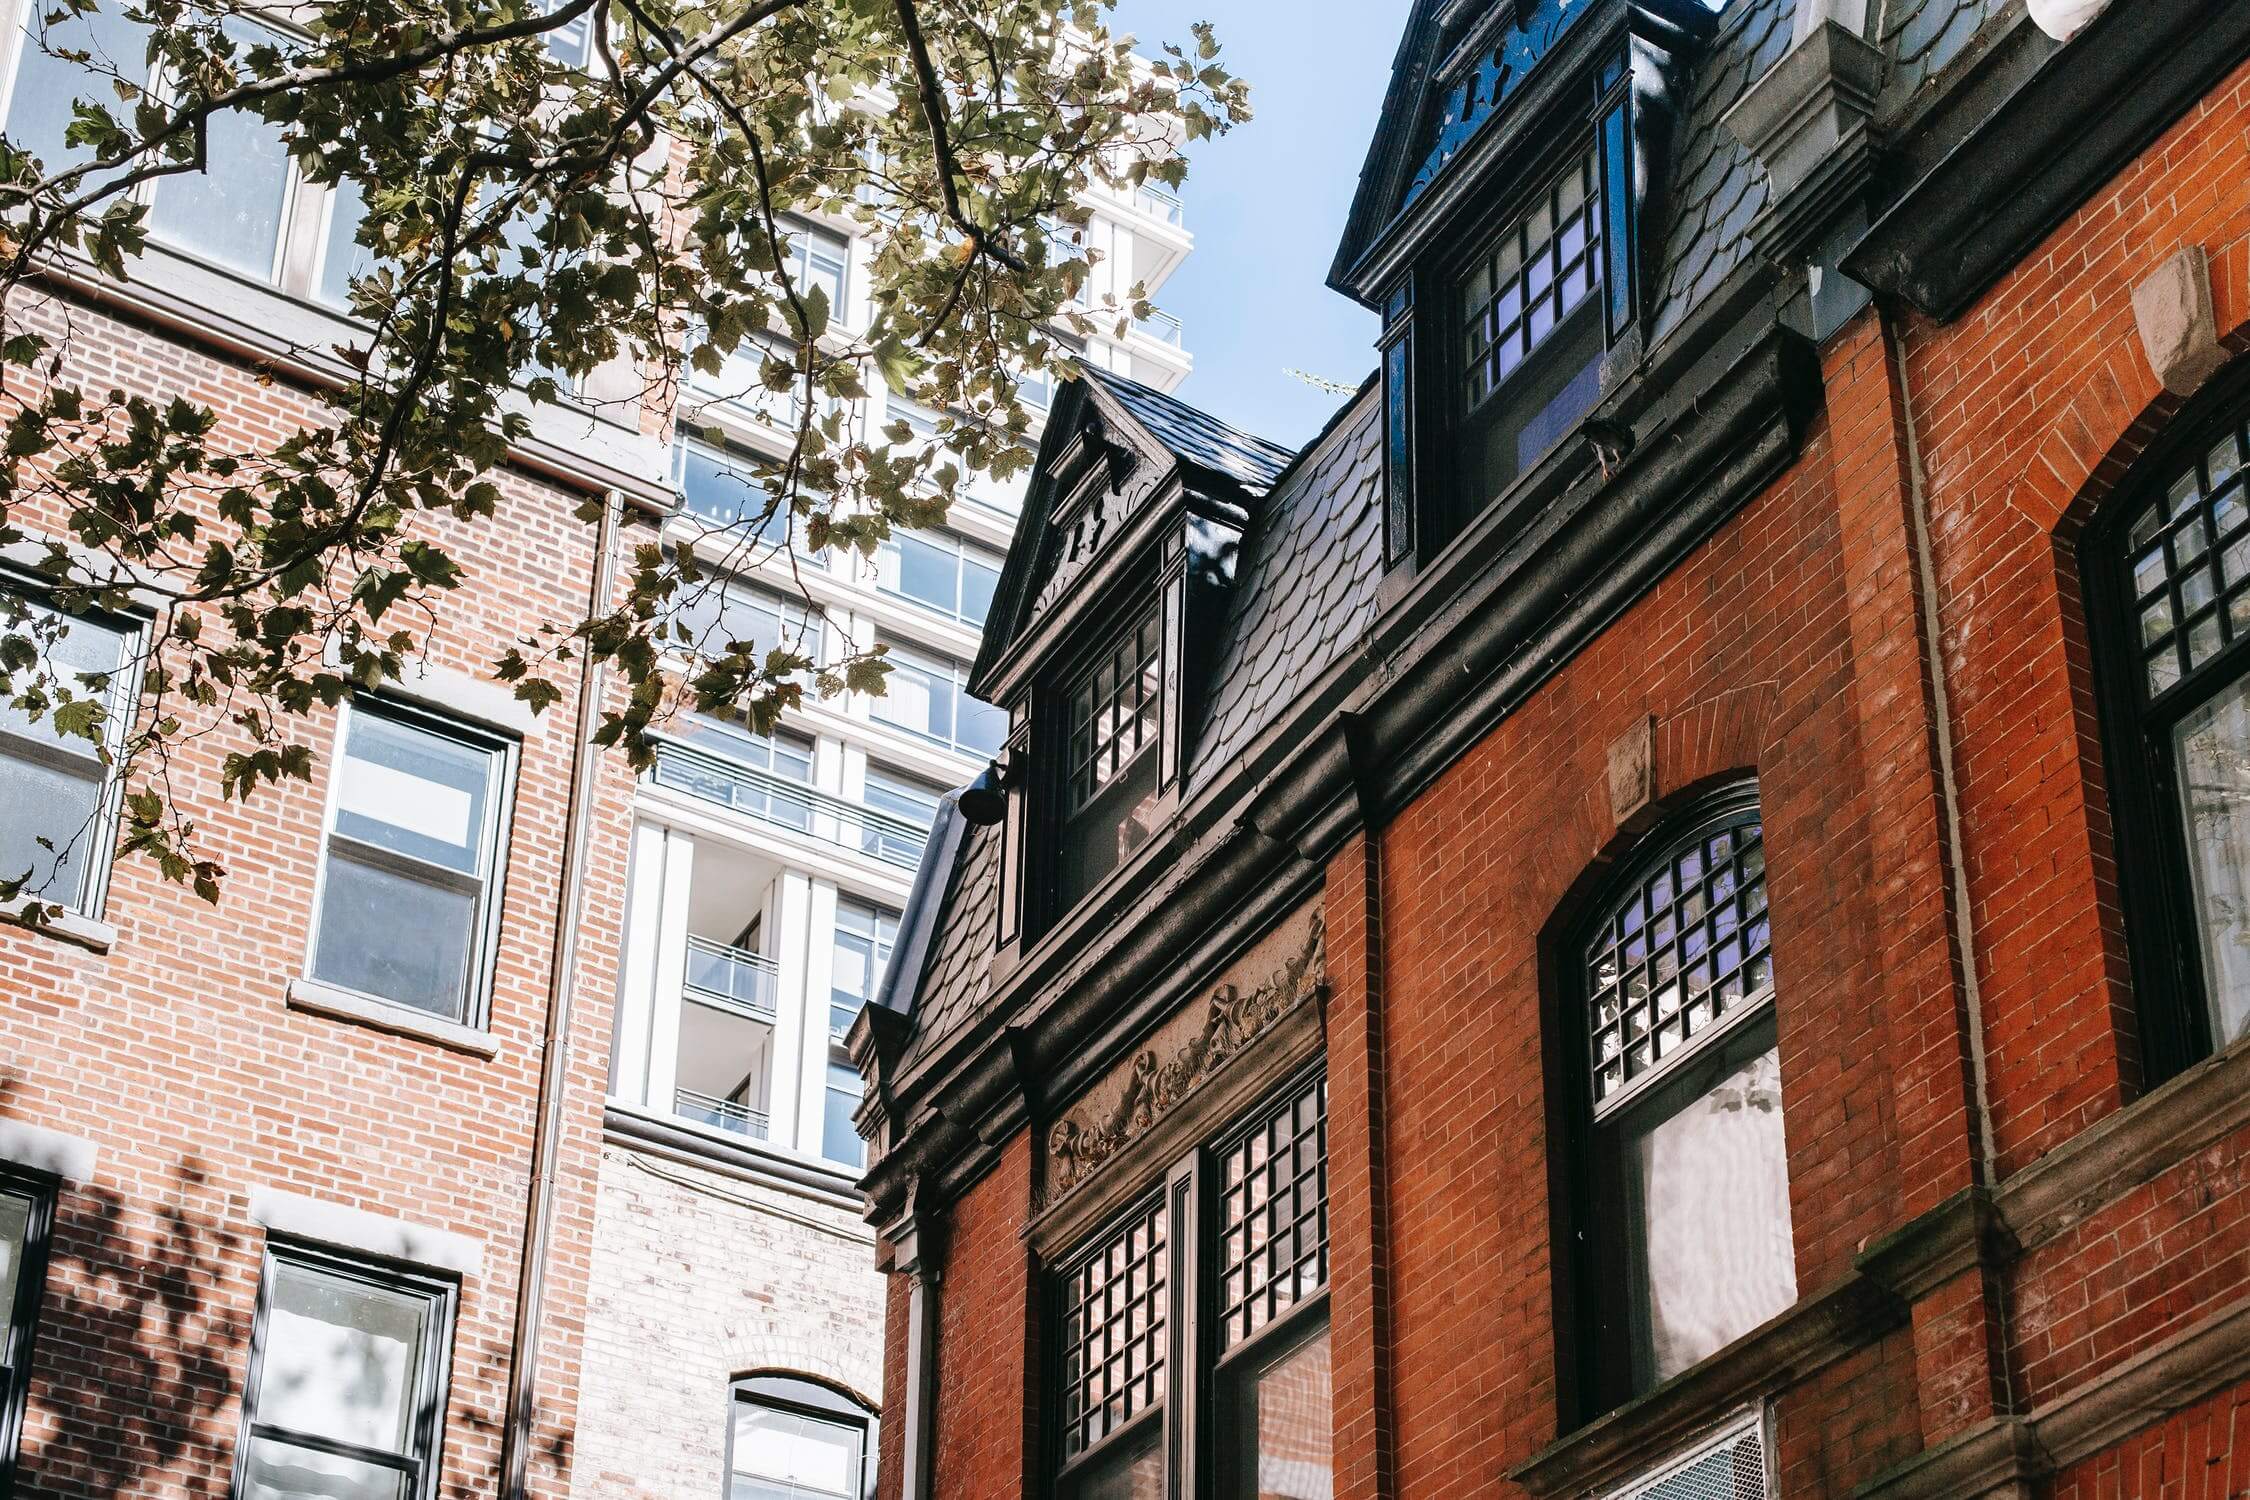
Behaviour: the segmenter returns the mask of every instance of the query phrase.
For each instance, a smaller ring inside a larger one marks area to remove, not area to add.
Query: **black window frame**
[[[54,1176],[0,1161],[0,1195],[21,1199],[27,1204],[27,1221],[12,1305],[5,1310],[7,1320],[0,1328],[0,1497],[14,1492],[22,1431],[27,1410],[32,1365],[54,1229],[60,1185]]]
[[[863,1500],[874,1500],[878,1474],[879,1413],[865,1405],[857,1397],[830,1382],[799,1372],[775,1369],[755,1371],[735,1378],[728,1384],[720,1493],[722,1500],[731,1495],[735,1473],[734,1456],[736,1415],[745,1404],[841,1424],[855,1423],[863,1433],[861,1493]]]
[[[0,592],[124,638],[124,664],[109,686],[111,726],[103,745],[113,756],[137,720],[142,698],[140,670],[148,655],[151,623],[143,614],[90,608],[74,614],[61,608],[51,587],[13,566],[0,566]],[[99,921],[106,909],[122,812],[124,782],[113,766],[106,770],[95,817],[91,820],[83,854],[86,871],[84,888],[76,902],[53,902],[66,910]],[[45,902],[53,898],[33,890],[25,894]]]
[[[2132,575],[2131,527],[2150,503],[2162,504],[2171,485],[2192,464],[2202,477],[2205,458],[2230,425],[2239,440],[2250,427],[2250,364],[2238,363],[2183,409],[2101,504],[2079,539],[2077,565],[2083,595],[2117,879],[2132,985],[2141,1085],[2152,1088],[2215,1053],[2211,997],[2170,738],[2177,726],[2250,676],[2250,627],[2159,693],[2148,692],[2144,644]],[[2215,532],[2197,564],[2212,560],[2250,531]],[[2250,462],[2233,481],[2236,497],[2250,505]],[[2212,618],[2227,613],[2222,584]]]
[[[352,1254],[312,1243],[276,1237],[267,1239],[262,1257],[229,1495],[244,1497],[254,1442],[261,1437],[408,1474],[405,1500],[438,1500],[442,1477],[446,1411],[450,1401],[452,1346],[459,1319],[459,1279],[400,1262]],[[428,1308],[420,1365],[415,1372],[414,1455],[402,1466],[402,1457],[260,1421],[257,1416],[278,1266],[300,1266],[393,1292],[421,1297]]]
[[[1549,1135],[1564,1147],[1550,1155],[1558,1405],[1566,1432],[1647,1393],[1654,1383],[1643,1359],[1644,1290],[1634,1284],[1639,1227],[1626,1154],[1638,1137],[1706,1093],[1715,1077],[1778,1046],[1778,1005],[1770,939],[1764,944],[1766,983],[1740,999],[1673,1055],[1625,1081],[1605,1100],[1597,1097],[1598,1029],[1588,958],[1595,934],[1659,868],[1720,832],[1756,822],[1763,863],[1763,810],[1756,780],[1744,778],[1713,789],[1654,822],[1590,872],[1584,891],[1566,903],[1544,946],[1554,1004],[1547,1033],[1547,1069],[1560,1085],[1549,1090]],[[1770,924],[1770,905],[1762,904],[1756,918]]]
[[[1257,1095],[1255,1101],[1172,1159],[1161,1179],[1112,1212],[1042,1268],[1041,1327],[1054,1332],[1044,1340],[1041,1463],[1052,1495],[1065,1500],[1091,1467],[1157,1427],[1156,1452],[1164,1468],[1165,1494],[1179,1500],[1227,1493],[1226,1456],[1215,1439],[1221,1405],[1233,1406],[1261,1373],[1328,1330],[1333,1278],[1327,1147],[1328,1081],[1326,1057],[1315,1057]],[[1292,1113],[1307,1096],[1317,1100],[1319,1260],[1324,1274],[1318,1285],[1275,1307],[1258,1326],[1230,1342],[1222,1292],[1229,1266],[1223,1246],[1222,1164],[1230,1151]],[[1163,1215],[1162,1347],[1165,1371],[1162,1394],[1074,1453],[1066,1441],[1067,1288],[1071,1277],[1153,1213]]]

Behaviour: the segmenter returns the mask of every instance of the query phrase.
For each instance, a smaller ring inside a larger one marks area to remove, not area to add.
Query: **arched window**
[[[2143,480],[2122,492],[2117,510],[2090,533],[2083,558],[2102,700],[2123,897],[2131,942],[2145,1066],[2153,1082],[2250,1032],[2250,491],[2250,382],[2238,380],[2143,466]]]
[[[1573,1090],[1583,1157],[1573,1173],[1578,1304],[1590,1415],[1653,1388],[1786,1308],[1796,1299],[1762,830],[1755,789],[1742,786],[1673,819],[1633,849],[1576,926],[1565,950],[1572,1003],[1563,1008],[1579,1086]]]
[[[875,1492],[874,1415],[853,1399],[825,1385],[795,1376],[761,1373],[734,1383],[727,1457],[727,1500],[865,1500]]]

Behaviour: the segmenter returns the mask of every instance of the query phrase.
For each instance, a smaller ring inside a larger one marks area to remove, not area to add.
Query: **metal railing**
[[[1148,314],[1135,319],[1135,325],[1142,334],[1158,342],[1177,347],[1182,346],[1184,335],[1183,324],[1178,317],[1158,309],[1152,309]]]
[[[924,826],[867,808],[767,771],[665,738],[658,743],[656,763],[647,776],[654,784],[681,791],[748,816],[907,868],[918,865],[930,831]]]
[[[1184,210],[1180,199],[1164,189],[1144,183],[1136,192],[1135,202],[1140,211],[1173,226],[1183,226]]]
[[[769,1115],[732,1100],[718,1098],[680,1087],[674,1093],[674,1114],[683,1119],[748,1138],[762,1140],[768,1137]]]
[[[683,986],[696,997],[771,1023],[776,1013],[778,970],[774,960],[749,951],[690,934],[688,939]]]

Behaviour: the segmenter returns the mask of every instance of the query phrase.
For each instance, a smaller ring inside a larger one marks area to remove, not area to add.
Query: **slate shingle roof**
[[[1224,769],[1297,694],[1360,640],[1374,619],[1376,588],[1381,576],[1381,401],[1377,387],[1363,391],[1290,478],[1271,494],[1254,519],[1238,565],[1237,583],[1204,723],[1188,774],[1191,794]]]
[[[982,1011],[991,987],[989,967],[996,929],[1000,828],[967,826],[962,848],[949,881],[938,887],[944,893],[936,932],[923,965],[919,987],[908,1004],[915,1026],[901,1065],[909,1069]]]
[[[1731,8],[1694,76],[1694,95],[1686,120],[1652,328],[1655,339],[1675,328],[1751,254],[1748,226],[1767,201],[1769,187],[1764,169],[1723,125],[1722,118],[1752,84],[1786,54],[1792,35],[1794,0],[1752,0]]]
[[[1178,456],[1202,468],[1226,475],[1257,495],[1267,491],[1294,457],[1293,450],[1244,432],[1174,398],[1115,373],[1087,366],[1084,373],[1122,404],[1149,432]]]
[[[1985,23],[2010,7],[2014,0],[1908,0],[1895,6],[1886,19],[1882,47],[1891,59],[1891,89],[1908,92],[1918,89],[1965,52]]]

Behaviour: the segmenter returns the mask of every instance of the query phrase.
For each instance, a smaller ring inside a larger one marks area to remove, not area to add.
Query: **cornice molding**
[[[864,1181],[875,1214],[887,1213],[910,1178],[951,1190],[975,1178],[994,1156],[980,1123],[1016,1093],[1016,1052],[1003,1053],[1002,1032],[1018,1028],[1053,1097],[1068,1096],[1068,1079],[1092,1077],[1183,996],[1186,977],[1210,971],[1322,876],[1318,861],[1353,831],[1411,799],[1792,462],[1821,396],[1819,365],[1806,341],[1781,326],[1772,300],[1759,297],[1699,336],[1694,353],[1668,352],[1669,377],[1633,418],[1639,440],[1624,466],[1603,482],[1582,450],[1561,455],[1523,482],[1544,492],[1496,504],[1378,623],[1366,645],[1302,692],[1295,707],[1239,762],[1195,797],[1111,888],[1042,939],[1001,979],[983,1020],[918,1073],[891,1081],[909,1124]]]
[[[2208,0],[2143,0],[2135,5],[2113,6],[2069,44],[2054,51],[1922,176],[1904,189],[1842,260],[1843,272],[1877,291],[1901,299],[1940,323],[1954,320],[2250,54],[2250,5],[2211,5]],[[2010,185],[2006,193],[1988,190],[1999,181]]]

